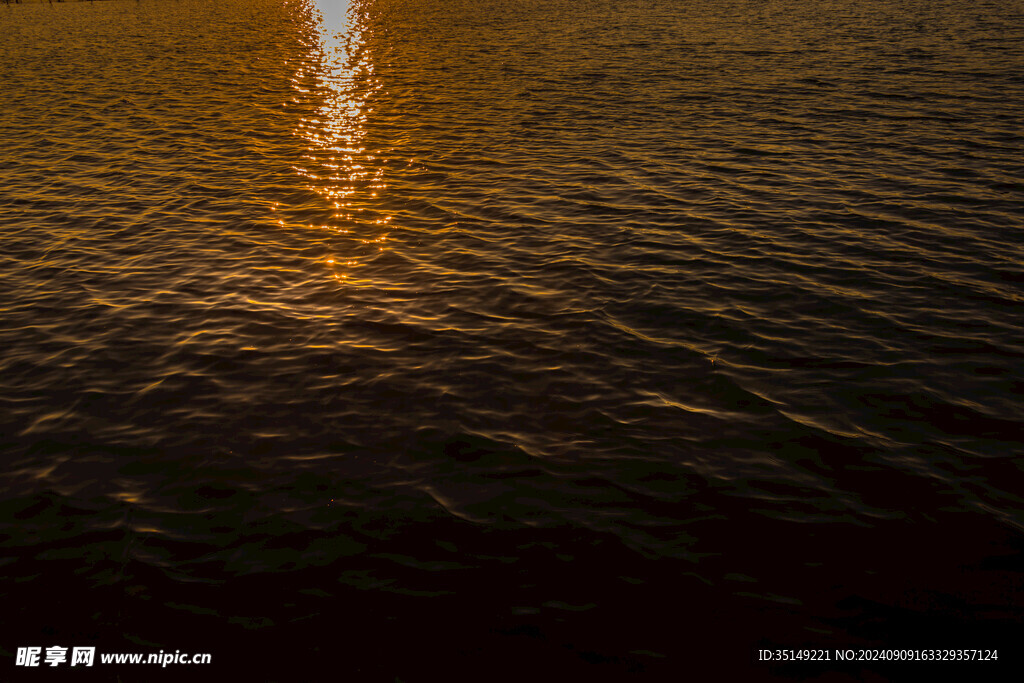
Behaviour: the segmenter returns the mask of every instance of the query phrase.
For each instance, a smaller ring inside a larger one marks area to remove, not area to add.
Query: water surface
[[[880,663],[772,666],[754,661],[759,647],[999,647],[1006,663],[1022,623],[1022,400],[1024,268],[1024,6],[1019,2],[677,1],[117,0],[99,3],[9,5],[0,11],[0,403],[2,574],[7,615],[0,647],[96,644],[101,651],[188,650],[213,653],[216,675],[250,671],[259,680],[306,680],[327,663],[354,680],[418,680],[560,676],[673,678],[736,667],[745,679],[837,675],[833,680],[893,680],[922,670]],[[984,663],[956,669],[984,678]]]

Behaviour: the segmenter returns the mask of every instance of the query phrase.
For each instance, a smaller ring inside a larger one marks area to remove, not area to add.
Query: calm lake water
[[[950,675],[984,681],[1019,658],[1024,592],[1024,3],[957,0],[622,0],[118,0],[97,3],[13,4],[0,8],[0,560],[2,680],[43,680],[71,669],[15,667],[18,646],[97,646],[97,652],[209,652],[213,665],[163,669],[167,680],[211,679],[388,681],[817,679],[885,681]],[[757,662],[759,648],[998,648],[999,663]],[[158,667],[99,665],[91,673],[103,680],[162,680]]]

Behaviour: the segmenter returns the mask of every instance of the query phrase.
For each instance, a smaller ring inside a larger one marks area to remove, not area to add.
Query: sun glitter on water
[[[294,84],[302,92],[305,84],[315,87],[321,103],[311,115],[302,118],[297,132],[309,143],[298,173],[309,181],[309,188],[326,198],[335,211],[330,225],[321,227],[344,233],[365,209],[364,204],[384,189],[383,166],[377,155],[366,147],[367,122],[372,110],[367,102],[380,88],[366,40],[367,24],[360,2],[347,0],[312,0],[309,6],[316,25],[316,33],[310,61],[316,71],[297,74]],[[336,279],[343,280],[348,276],[338,266],[353,262],[331,259],[326,262]],[[387,241],[387,221],[375,220],[371,224],[386,229],[370,238],[375,242]]]

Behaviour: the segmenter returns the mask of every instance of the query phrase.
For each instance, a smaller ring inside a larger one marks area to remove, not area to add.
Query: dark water
[[[4,595],[1,680],[43,680],[71,670],[15,668],[16,647],[96,645],[99,652],[209,651],[213,666],[167,669],[164,678],[351,681],[713,679],[921,680],[943,674],[990,681],[997,663],[757,663],[760,647],[999,648],[999,666],[1017,672],[1024,615],[1024,233],[1024,3],[1006,2],[415,0],[149,0],[0,7],[0,573]],[[113,665],[91,670],[105,680],[155,680],[159,670]]]

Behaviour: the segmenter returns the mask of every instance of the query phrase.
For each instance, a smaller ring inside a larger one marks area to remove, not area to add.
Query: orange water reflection
[[[377,155],[366,148],[367,121],[372,112],[368,102],[380,88],[366,40],[367,28],[364,3],[359,0],[310,0],[309,7],[317,31],[309,60],[313,71],[294,83],[300,92],[312,85],[319,105],[311,114],[301,119],[298,132],[308,143],[307,153],[303,157],[304,166],[296,169],[309,183],[309,188],[325,197],[335,209],[331,224],[323,227],[338,232],[349,233],[354,225],[372,228],[372,233],[360,228],[362,242],[382,244],[387,240],[386,229],[391,217],[368,218],[363,212],[384,187],[383,167]],[[325,264],[339,281],[348,279],[358,262],[338,256],[325,258]]]

